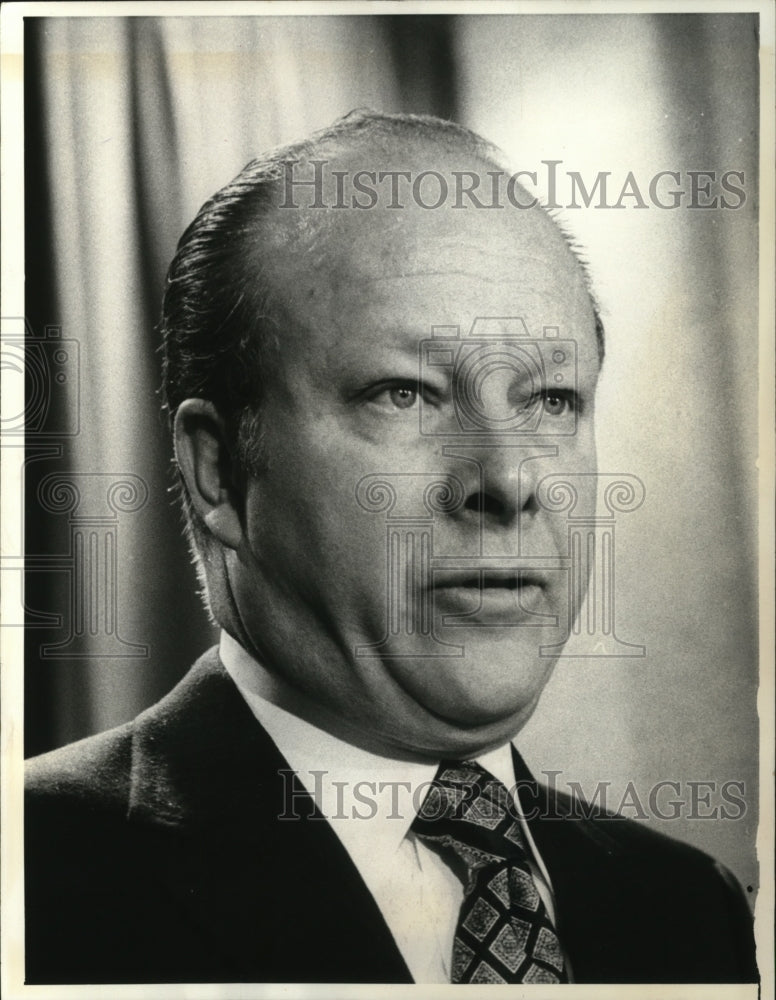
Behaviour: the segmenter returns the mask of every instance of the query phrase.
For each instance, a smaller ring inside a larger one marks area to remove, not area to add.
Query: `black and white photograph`
[[[596,999],[647,983],[643,997],[773,997],[774,7],[770,3],[5,3],[2,13],[3,120],[2,380],[3,994],[12,997],[214,997],[445,995],[445,985],[512,985],[516,997],[571,988]]]

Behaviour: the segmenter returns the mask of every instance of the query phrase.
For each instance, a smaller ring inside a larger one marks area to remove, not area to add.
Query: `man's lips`
[[[503,624],[516,623],[523,615],[540,609],[547,586],[547,578],[539,571],[511,569],[435,573],[432,589],[435,609],[446,614],[483,617]]]
[[[460,572],[442,571],[434,574],[433,589],[438,590],[465,588],[487,592],[491,590],[504,590],[517,591],[531,587],[546,588],[548,579],[540,572],[531,570],[506,570],[488,569],[486,570],[469,570]]]

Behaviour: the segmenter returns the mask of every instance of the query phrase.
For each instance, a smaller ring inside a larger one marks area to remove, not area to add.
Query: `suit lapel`
[[[235,981],[412,982],[411,977],[380,912],[338,838],[299,785],[294,797],[290,767],[255,719],[213,651],[209,651],[168,697],[138,718],[134,735],[129,821],[159,835],[164,830],[168,847],[157,875],[178,903],[182,922],[191,928],[192,947],[210,947],[210,978]]]

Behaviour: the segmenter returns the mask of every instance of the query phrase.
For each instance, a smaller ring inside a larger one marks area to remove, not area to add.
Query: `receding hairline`
[[[360,107],[306,138],[268,153],[265,162],[270,165],[271,191],[260,225],[263,237],[272,236],[278,249],[294,250],[294,246],[309,245],[326,236],[325,218],[331,213],[321,209],[290,213],[279,207],[283,196],[281,184],[289,164],[303,168],[318,160],[326,161],[324,172],[343,168],[361,154],[374,158],[368,165],[377,170],[394,170],[408,166],[407,155],[413,156],[412,167],[420,166],[426,170],[439,170],[440,164],[436,157],[441,153],[457,160],[454,168],[462,170],[499,171],[510,177],[516,169],[503,150],[463,125],[430,116],[382,113]],[[540,218],[548,233],[558,236],[579,270],[594,313],[600,360],[604,355],[604,333],[600,307],[595,292],[584,248],[572,234],[564,220],[537,199],[536,206],[526,210],[506,207],[502,210]],[[383,146],[382,141],[404,139],[410,146],[402,150]],[[524,186],[516,182],[521,197],[529,201],[533,198]],[[288,225],[288,221],[296,221],[297,225]],[[463,210],[478,211],[477,207]]]

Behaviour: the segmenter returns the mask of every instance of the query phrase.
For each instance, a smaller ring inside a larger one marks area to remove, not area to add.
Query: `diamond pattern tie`
[[[412,825],[412,831],[423,841],[437,850],[452,866],[460,869],[465,881],[465,892],[454,939],[451,982],[456,983],[568,983],[560,943],[531,875],[522,834],[507,788],[475,762],[442,762],[430,791]]]

